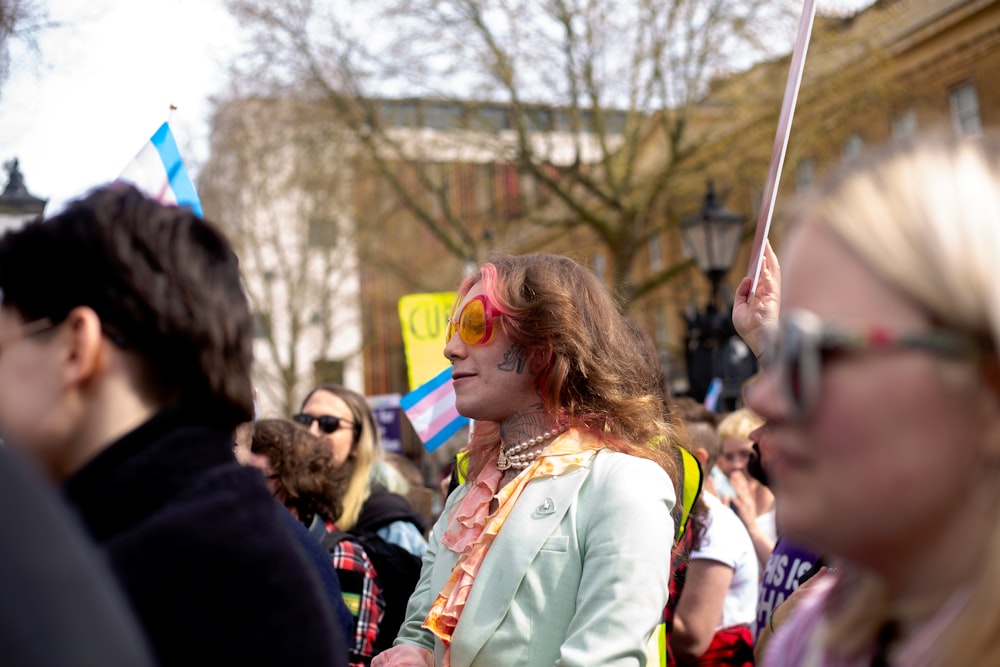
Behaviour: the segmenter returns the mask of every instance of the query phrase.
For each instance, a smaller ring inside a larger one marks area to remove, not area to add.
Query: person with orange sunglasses
[[[569,258],[546,254],[496,255],[462,283],[448,329],[444,354],[451,363],[458,412],[473,419],[467,481],[452,493],[432,533],[421,576],[394,647],[374,658],[372,667],[406,667],[414,665],[646,665],[647,644],[666,607],[672,542],[675,461],[669,450],[681,435],[665,418],[657,373],[645,363],[643,350],[609,292],[592,272]]]

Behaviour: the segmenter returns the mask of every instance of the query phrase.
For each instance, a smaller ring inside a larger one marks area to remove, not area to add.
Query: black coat
[[[125,598],[100,555],[54,492],[0,445],[0,614],[0,664],[23,667],[149,667],[154,663],[142,632]]]
[[[100,453],[64,485],[64,492],[94,539],[106,550],[112,567],[136,611],[160,665],[345,665],[347,652],[316,575],[281,518],[282,508],[272,500],[257,470],[240,466],[232,453],[233,437],[229,430],[198,424],[192,413],[174,409],[162,412]]]

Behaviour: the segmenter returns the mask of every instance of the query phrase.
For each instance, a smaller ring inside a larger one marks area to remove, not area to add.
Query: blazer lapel
[[[558,527],[589,473],[589,468],[579,468],[563,475],[535,480],[526,486],[489,550],[476,577],[476,581],[454,633],[463,637],[461,644],[452,646],[452,662],[457,665],[469,664],[502,621],[528,568],[545,542]]]

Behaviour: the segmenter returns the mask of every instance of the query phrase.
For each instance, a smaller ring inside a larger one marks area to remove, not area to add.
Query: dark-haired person
[[[232,246],[216,228],[186,209],[160,204],[129,185],[115,184],[95,189],[46,221],[37,221],[0,237],[0,427],[7,443],[44,470],[76,510],[90,536],[102,547],[149,639],[158,664],[346,664],[346,655],[334,642],[339,631],[306,558],[283,523],[281,512],[255,471],[240,466],[232,452],[234,427],[254,416],[251,371],[252,321]]]
[[[321,440],[292,421],[280,419],[263,419],[252,423],[250,432],[248,464],[260,469],[273,496],[285,505],[293,515],[320,544],[336,528],[334,518],[342,514],[342,499],[346,488],[347,472],[334,464],[332,451]],[[327,558],[337,573],[342,598],[352,619],[347,633],[351,667],[367,665],[376,651],[380,624],[383,619],[385,606],[381,584],[363,546],[347,534],[328,550]]]
[[[408,615],[393,648],[375,657],[373,667],[530,665],[601,666],[647,664],[647,642],[661,621],[667,601],[674,521],[676,459],[668,448],[680,433],[665,419],[662,390],[642,344],[604,285],[591,271],[571,259],[547,254],[496,255],[460,285],[443,354],[451,361],[457,411],[476,421],[470,440],[467,481],[452,493],[434,529],[419,583],[409,602]]]
[[[0,622],[0,664],[30,667],[63,667],[67,665],[90,665],[106,667],[145,667],[155,665],[142,631],[126,599],[97,550],[56,493],[4,447],[0,446]]]
[[[267,488],[278,501],[288,510],[282,514],[286,527],[290,528],[293,535],[313,566],[320,580],[324,594],[334,612],[334,616],[343,633],[343,645],[346,652],[349,648],[349,641],[353,634],[355,625],[354,618],[347,606],[337,573],[332,564],[329,552],[322,544],[318,536],[314,535],[302,524],[276,491],[275,487],[276,473],[269,468],[269,464],[265,458],[251,452],[251,439],[255,427],[261,420],[242,424],[236,431],[234,453],[241,464],[261,469]]]

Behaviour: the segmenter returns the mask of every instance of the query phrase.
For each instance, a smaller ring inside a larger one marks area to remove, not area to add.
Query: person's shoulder
[[[405,496],[389,490],[378,484],[373,484],[369,496],[364,503],[365,511],[374,514],[380,514],[387,515],[405,513],[412,511],[408,501]]]
[[[769,667],[781,667],[805,664],[817,633],[821,632],[824,621],[824,610],[834,582],[834,577],[825,577],[826,581],[820,581],[811,586],[798,589],[795,594],[801,597],[787,619],[778,625],[772,637],[764,649],[759,664]]]
[[[377,484],[373,484],[370,495],[362,505],[361,513],[354,528],[355,532],[374,532],[383,527],[398,521],[407,521],[411,523],[422,533],[427,529],[427,519],[415,511],[407,498],[397,493],[392,492]]]
[[[278,511],[281,508],[269,493],[258,471],[235,463],[220,465],[207,469],[160,508],[160,515],[170,516],[176,521],[193,519],[192,526],[218,522],[242,528],[247,524],[265,519],[269,526],[284,524]]]
[[[756,558],[752,541],[744,524],[737,514],[711,493],[704,492],[703,497],[708,510],[705,534],[700,548],[692,552],[692,557],[713,553],[713,559],[721,553],[728,554],[733,560],[717,558],[731,564],[741,560],[740,553],[747,560]]]
[[[376,534],[367,534],[363,536],[333,528],[323,536],[321,543],[328,551],[332,558],[335,566],[341,569],[345,568],[360,571],[370,570],[373,566],[372,559],[369,553],[373,541],[380,539]]]
[[[282,516],[283,508],[270,496],[257,471],[237,465],[213,471],[163,502],[114,538],[111,549],[124,559],[162,559],[168,556],[180,569],[195,562],[199,571],[224,571],[228,568],[255,567],[260,563],[295,559],[298,550],[294,537]]]
[[[670,483],[669,475],[660,465],[653,460],[609,449],[601,449],[596,454],[591,464],[594,474],[606,477],[613,480],[626,479],[630,477],[635,481],[642,479],[647,479],[651,481],[664,480]]]
[[[709,528],[713,527],[720,531],[724,531],[733,540],[746,543],[752,552],[752,541],[746,526],[734,510],[714,495],[705,491],[703,495],[708,511]]]
[[[622,500],[631,497],[638,499],[663,498],[672,504],[675,499],[674,486],[667,472],[655,461],[612,450],[603,449],[596,454],[591,463],[591,486]]]

